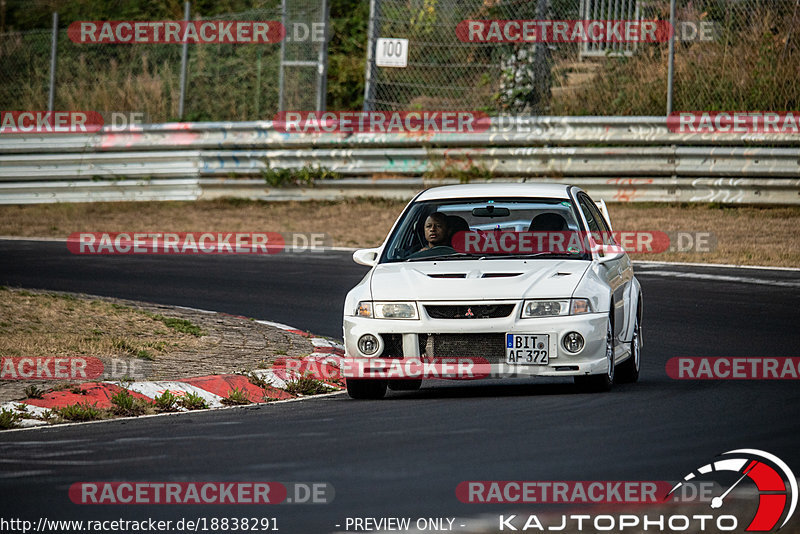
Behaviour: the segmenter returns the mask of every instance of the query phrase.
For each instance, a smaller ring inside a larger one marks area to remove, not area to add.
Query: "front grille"
[[[420,354],[436,358],[470,358],[486,360],[490,363],[500,363],[505,361],[505,334],[501,333],[485,334],[419,334],[419,346]]]
[[[425,309],[429,316],[434,319],[473,319],[500,318],[509,316],[514,308],[514,304],[484,305],[426,305]]]

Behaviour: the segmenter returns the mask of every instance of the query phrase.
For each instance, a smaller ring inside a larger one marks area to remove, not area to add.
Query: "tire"
[[[422,379],[406,379],[402,380],[388,380],[388,389],[395,391],[416,391],[420,389],[422,384]]]
[[[347,391],[350,397],[354,399],[372,399],[374,400],[381,399],[385,396],[387,388],[387,381],[374,379],[348,379],[346,382]]]
[[[617,383],[634,383],[638,381],[640,372],[641,360],[641,350],[640,345],[641,331],[638,316],[635,318],[634,327],[633,338],[631,342],[631,355],[627,360],[620,364],[615,377]]]
[[[578,376],[574,376],[574,383],[582,390],[588,392],[602,392],[609,391],[613,385],[615,376],[614,353],[614,347],[613,324],[612,319],[610,316],[607,323],[606,344],[606,358],[608,362],[607,372],[602,374]]]

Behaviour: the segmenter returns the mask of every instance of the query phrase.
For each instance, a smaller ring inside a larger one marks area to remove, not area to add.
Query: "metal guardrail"
[[[701,134],[671,132],[664,117],[506,117],[492,120],[486,131],[471,133],[386,134],[357,133],[352,135],[334,134],[309,135],[284,133],[276,129],[272,121],[187,123],[170,123],[145,125],[133,131],[117,131],[107,128],[93,134],[0,134],[0,154],[32,154],[72,152],[208,149],[326,148],[428,146],[473,147],[482,146],[584,146],[588,145],[669,146],[800,146],[800,137],[780,134],[758,134],[734,135],[721,133]]]
[[[407,134],[288,134],[277,130],[271,122],[227,123],[183,123],[148,125],[133,131],[116,132],[109,130],[83,135],[0,135],[0,204],[105,200],[165,200],[239,196],[272,199],[342,198],[348,196],[386,196],[406,199],[425,186],[459,180],[422,180],[419,175],[457,176],[474,167],[490,172],[494,180],[509,181],[550,179],[578,184],[597,196],[611,200],[754,202],[800,204],[800,136],[782,135],[681,134],[670,131],[663,117],[534,117],[493,120],[488,130],[480,133],[411,135]],[[307,166],[322,167],[341,174],[345,180],[318,181],[313,188],[270,188],[262,177],[269,168],[299,169]]]

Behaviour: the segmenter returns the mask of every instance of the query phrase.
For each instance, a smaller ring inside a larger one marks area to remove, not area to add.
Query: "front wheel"
[[[634,383],[638,381],[640,372],[641,359],[640,346],[641,328],[638,317],[635,317],[633,336],[630,349],[631,353],[630,357],[624,362],[620,364],[616,379],[618,383]]]
[[[574,382],[581,390],[589,392],[600,392],[609,391],[613,384],[615,376],[614,349],[613,322],[610,316],[607,323],[606,346],[606,358],[608,363],[606,372],[602,374],[583,376],[574,376]]]
[[[381,399],[385,396],[387,388],[387,381],[374,379],[347,379],[346,382],[347,391],[350,397],[354,399],[372,399],[374,400]]]

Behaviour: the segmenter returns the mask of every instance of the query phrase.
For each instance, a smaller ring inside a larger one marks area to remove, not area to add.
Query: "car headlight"
[[[585,313],[590,313],[593,311],[589,300],[584,298],[576,299],[540,300],[527,300],[523,302],[522,314],[521,318],[550,317],[554,316],[577,315]]]
[[[528,300],[523,303],[522,318],[568,315],[570,307],[569,299],[563,300]]]
[[[400,302],[360,301],[355,314],[361,317],[370,317],[382,319],[419,319],[416,302]]]

